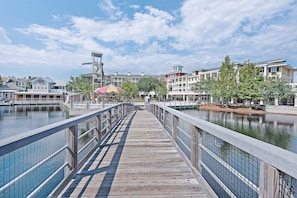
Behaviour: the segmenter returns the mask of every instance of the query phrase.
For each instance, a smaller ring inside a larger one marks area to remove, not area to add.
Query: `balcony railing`
[[[67,184],[76,172],[85,162],[94,151],[115,128],[125,116],[134,108],[132,104],[128,103],[121,103],[77,117],[72,118],[49,125],[9,138],[0,140],[0,197],[46,197],[50,196],[55,197],[60,190]]]
[[[186,160],[193,166],[194,170],[199,171],[216,193],[221,197],[295,197],[297,192],[297,154],[291,152],[264,142],[200,119],[185,114],[181,112],[159,104],[152,104],[147,107],[157,118],[171,137],[173,141],[184,155]]]

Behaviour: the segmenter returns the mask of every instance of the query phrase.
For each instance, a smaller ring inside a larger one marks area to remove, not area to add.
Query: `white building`
[[[28,89],[28,91],[24,92],[15,92],[14,95],[15,95],[14,104],[58,104],[63,101],[65,100],[66,94],[66,82],[59,81],[59,84],[47,77],[37,77],[31,81],[32,83],[32,89]]]
[[[196,83],[202,80],[211,79],[217,79],[219,73],[219,69],[197,69],[192,71],[192,73],[186,73],[182,71],[183,66],[178,65],[174,65],[170,73],[165,74],[165,82],[168,92],[166,98],[169,99],[178,100],[191,101],[204,100],[208,100],[209,95],[204,93],[196,92],[193,90],[195,83]]]

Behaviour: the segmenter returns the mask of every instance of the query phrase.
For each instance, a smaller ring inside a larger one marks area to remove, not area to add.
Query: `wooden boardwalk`
[[[145,110],[139,110],[134,114],[129,115],[118,128],[106,141],[103,146],[98,149],[91,159],[79,172],[59,197],[136,197],[145,197],[149,198],[156,197],[212,197],[213,195],[205,185],[201,178],[194,174],[188,165],[172,143],[160,124],[152,114]]]

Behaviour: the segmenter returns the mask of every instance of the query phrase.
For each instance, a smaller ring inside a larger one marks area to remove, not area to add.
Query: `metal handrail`
[[[6,155],[14,157],[11,153],[16,152],[20,149],[38,141],[48,137],[51,135],[64,131],[66,135],[65,144],[60,148],[51,153],[39,162],[18,175],[16,174],[11,178],[6,178],[4,172],[2,172],[3,176],[0,176],[7,182],[2,184],[0,187],[0,197],[3,193],[7,193],[10,189],[10,187],[15,188],[16,184],[32,173],[32,174],[42,166],[61,153],[65,150],[64,163],[55,169],[51,175],[48,175],[46,180],[41,183],[33,184],[38,187],[31,192],[23,192],[30,196],[34,196],[53,179],[54,175],[58,175],[59,172],[64,170],[64,178],[59,185],[57,182],[57,185],[50,196],[54,196],[58,194],[61,189],[63,188],[76,172],[92,154],[104,138],[112,131],[114,126],[124,118],[130,111],[134,110],[134,106],[130,103],[125,103],[123,102],[83,115],[75,117],[32,130],[15,136],[0,140],[0,156],[3,160]],[[87,130],[84,134],[80,135],[78,133],[78,123],[82,123],[94,118],[96,118],[99,122],[94,126]],[[78,151],[78,141],[87,134],[91,134],[89,133],[94,130],[93,137],[89,139],[87,143],[84,143]],[[103,119],[100,118],[105,116],[106,112],[117,114],[116,116],[110,115]],[[107,123],[111,123],[112,119],[114,122],[112,127]],[[81,158],[77,156],[81,154]],[[7,177],[11,177],[10,173]],[[114,112],[113,109],[117,109]],[[101,124],[106,122],[107,124]],[[81,153],[85,150],[85,153]],[[94,144],[91,145],[92,141]],[[105,127],[101,126],[105,125]]]
[[[234,145],[240,149],[249,153],[263,161],[267,162],[276,168],[281,170],[289,175],[293,176],[293,177],[297,178],[297,154],[265,142],[256,139],[239,133],[235,131],[228,129],[201,119],[196,118],[176,110],[162,105],[163,104],[158,104],[157,106],[171,113],[186,122],[201,129],[206,131],[211,134],[229,143],[230,144]]]
[[[265,142],[256,139],[239,133],[237,132],[195,117],[186,114],[169,107],[163,105],[159,103],[160,104],[151,104],[147,106],[147,109],[153,113],[160,122],[176,144],[188,159],[195,169],[201,172],[201,166],[220,184],[227,194],[234,196],[230,189],[225,189],[226,185],[217,177],[205,163],[201,157],[202,155],[202,151],[212,156],[214,160],[217,160],[225,168],[234,173],[234,175],[251,189],[258,193],[263,193],[263,187],[271,184],[268,183],[257,186],[251,181],[237,171],[233,172],[229,165],[218,160],[210,150],[196,140],[195,136],[199,136],[198,134],[205,132],[228,143],[238,149],[249,154],[259,160],[261,164],[263,163],[268,166],[279,172],[278,176],[284,173],[290,178],[297,180],[297,154]],[[185,132],[179,125],[179,121],[185,122],[192,127],[186,138],[191,140],[190,145],[184,145],[188,144],[182,140],[177,133],[177,131]],[[264,175],[266,175],[260,171],[265,171],[264,169],[260,168],[259,178]],[[274,178],[279,179],[279,183],[284,183],[284,178]],[[183,147],[188,149],[185,151],[190,153],[190,157],[182,148]],[[271,182],[267,179],[264,179],[264,182]],[[279,193],[276,189],[274,193]],[[278,186],[274,186],[274,188],[278,188]],[[281,189],[285,191],[289,189]],[[169,115],[173,115],[170,118]],[[202,139],[198,140],[198,141],[202,141]]]
[[[44,164],[51,159],[56,156],[63,151],[68,147],[66,144],[65,146],[61,148],[54,153],[43,160],[31,168],[29,169],[28,170],[17,177],[15,178],[11,181],[5,185],[0,188],[0,194],[6,190],[11,186],[15,184],[15,183],[19,181],[27,175],[28,175],[35,170]]]

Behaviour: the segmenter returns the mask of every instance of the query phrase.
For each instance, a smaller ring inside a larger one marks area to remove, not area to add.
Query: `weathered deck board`
[[[212,197],[204,186],[203,182],[199,182],[180,154],[173,145],[157,120],[148,112],[144,110],[138,110],[135,115],[131,115],[108,140],[108,142],[96,152],[92,158],[76,176],[68,187],[62,193],[59,197],[145,197]]]

